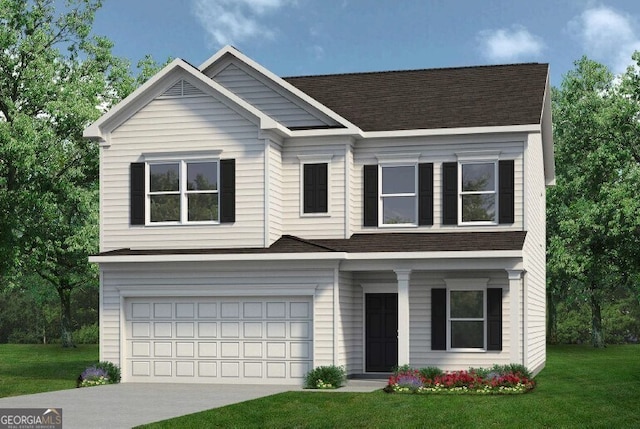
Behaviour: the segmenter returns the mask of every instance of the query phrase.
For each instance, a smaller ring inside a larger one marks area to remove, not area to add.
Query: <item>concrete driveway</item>
[[[82,429],[105,428],[111,429],[126,428],[171,418],[267,396],[288,391],[303,390],[299,387],[288,385],[237,385],[193,384],[163,384],[126,383],[119,384],[67,390],[4,398],[0,398],[0,408],[62,408],[63,429]],[[386,383],[380,380],[349,380],[347,386],[331,392],[368,392],[383,388]],[[308,391],[310,395],[318,390]]]

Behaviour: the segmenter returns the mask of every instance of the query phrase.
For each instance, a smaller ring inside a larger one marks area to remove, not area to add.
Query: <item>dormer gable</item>
[[[109,146],[110,134],[135,114],[155,99],[169,98],[209,96],[213,97],[258,126],[263,130],[271,130],[284,135],[288,130],[278,122],[221,85],[204,75],[197,69],[181,59],[176,59],[166,66],[159,72],[84,130],[84,137],[100,141],[103,146]]]
[[[291,130],[341,129],[359,131],[354,125],[324,105],[244,55],[236,49],[230,46],[226,46],[200,66],[200,71],[213,80],[256,107]]]

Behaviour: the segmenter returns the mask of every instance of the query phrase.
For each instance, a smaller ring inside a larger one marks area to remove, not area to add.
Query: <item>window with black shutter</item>
[[[131,172],[130,193],[130,225],[159,224],[179,224],[231,222],[235,221],[235,160],[194,160],[190,159],[154,160],[143,163],[132,163],[130,168]]]
[[[303,213],[328,213],[328,164],[326,163],[303,164]]]

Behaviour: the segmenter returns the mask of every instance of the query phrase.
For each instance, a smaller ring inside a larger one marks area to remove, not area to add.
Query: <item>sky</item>
[[[634,0],[355,0],[106,0],[96,15],[93,29],[95,34],[105,36],[115,43],[114,53],[131,61],[134,65],[148,53],[161,64],[168,58],[182,58],[197,67],[228,43],[279,76],[290,76],[530,62],[550,63],[551,85],[559,86],[564,75],[574,67],[574,62],[584,55],[606,65],[615,73],[623,72],[631,62],[633,50],[640,50],[640,0]]]

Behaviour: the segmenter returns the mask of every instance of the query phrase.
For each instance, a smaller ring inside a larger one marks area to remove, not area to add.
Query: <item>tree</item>
[[[98,146],[82,137],[83,129],[117,101],[131,92],[137,83],[130,74],[128,62],[111,55],[112,43],[104,38],[90,36],[94,15],[102,3],[98,0],[69,0],[61,14],[55,11],[55,0],[0,0],[0,287],[19,277],[36,273],[54,287],[60,301],[62,346],[73,346],[71,335],[71,290],[96,281],[96,269],[87,263],[87,255],[97,251],[98,238]]]
[[[592,344],[596,347],[603,347],[605,343],[602,321],[602,306],[620,286],[630,288],[637,287],[640,245],[640,201],[637,197],[637,191],[640,187],[639,151],[640,127],[638,121],[640,110],[636,94],[640,94],[640,87],[634,69],[630,69],[621,80],[616,80],[606,67],[583,57],[565,77],[560,89],[553,92],[554,133],[557,185],[548,191],[548,253],[550,282],[548,292],[552,305],[559,299],[584,301],[590,306]],[[555,319],[551,313],[550,324]]]

